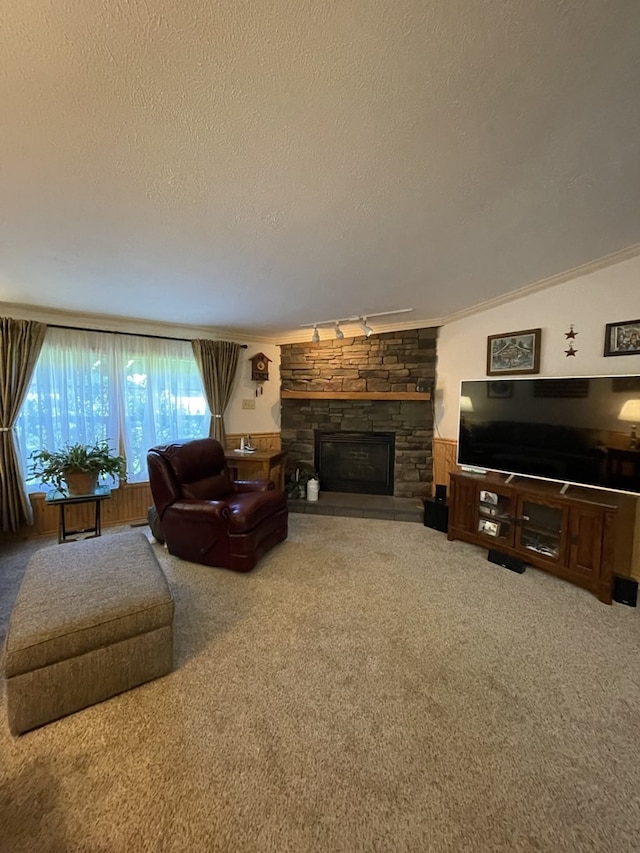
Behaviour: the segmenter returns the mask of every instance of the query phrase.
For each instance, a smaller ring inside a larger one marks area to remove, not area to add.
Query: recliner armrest
[[[273,481],[264,479],[258,480],[245,480],[233,481],[234,490],[238,493],[249,492],[262,492],[274,490],[275,486]]]
[[[188,515],[192,520],[197,521],[209,522],[216,521],[225,521],[229,519],[231,514],[229,507],[226,501],[222,500],[202,500],[191,499],[176,501],[167,508],[166,514],[173,514],[174,512],[181,516]]]

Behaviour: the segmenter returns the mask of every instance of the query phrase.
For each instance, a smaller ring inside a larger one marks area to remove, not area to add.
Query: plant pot
[[[66,483],[68,496],[80,496],[93,494],[97,488],[98,474],[94,472],[74,471],[76,472],[69,472],[64,475],[64,479]]]

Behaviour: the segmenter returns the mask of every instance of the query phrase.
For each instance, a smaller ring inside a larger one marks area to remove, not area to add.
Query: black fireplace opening
[[[319,477],[321,490],[370,494],[393,495],[394,489],[394,472],[395,432],[323,432],[315,430],[315,465]]]

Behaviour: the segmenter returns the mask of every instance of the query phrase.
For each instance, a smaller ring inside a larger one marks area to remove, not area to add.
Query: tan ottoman
[[[11,733],[18,734],[108,698],[171,671],[173,664],[173,600],[167,581],[150,544],[143,532],[135,531],[40,549],[30,560],[11,617],[6,641],[4,662],[8,718]]]

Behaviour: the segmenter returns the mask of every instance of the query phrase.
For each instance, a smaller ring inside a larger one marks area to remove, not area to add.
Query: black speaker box
[[[505,554],[496,550],[489,549],[487,558],[489,562],[499,565],[519,574],[524,573],[527,564],[519,558]]]
[[[435,500],[439,502],[446,501],[447,497],[447,489],[446,485],[436,484],[435,489]]]
[[[433,529],[443,532],[447,532],[448,528],[448,506],[446,502],[430,498],[424,498],[424,525]]]
[[[613,597],[614,601],[634,607],[638,606],[637,605],[638,582],[632,579],[615,576]]]

